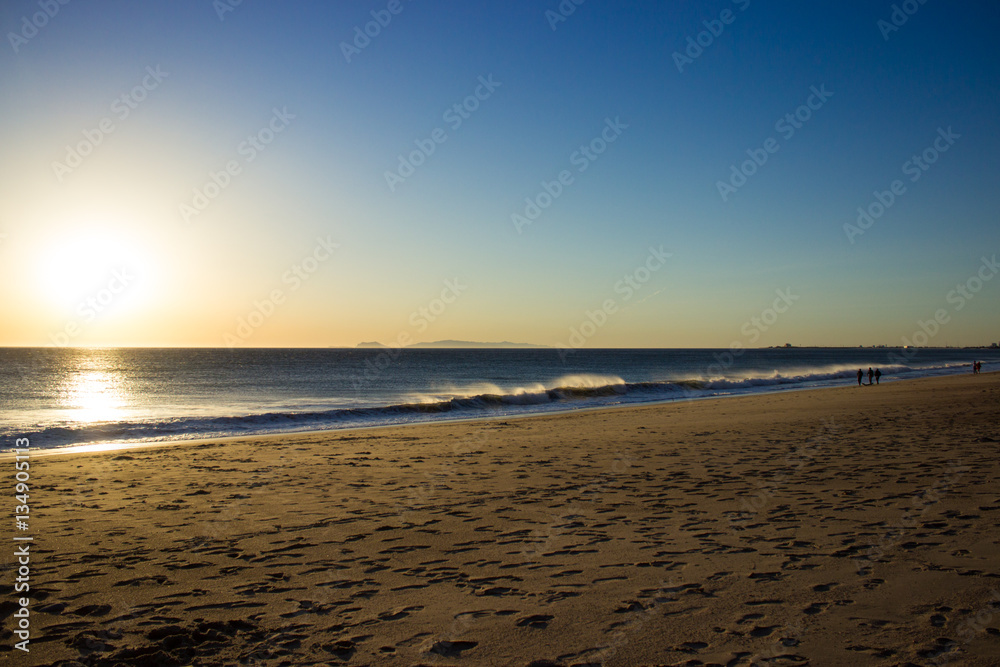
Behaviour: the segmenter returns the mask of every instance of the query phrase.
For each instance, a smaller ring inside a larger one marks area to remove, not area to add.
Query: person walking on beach
[[[860,386],[862,385],[863,371],[859,368],[857,372],[857,377],[858,385]]]
[[[881,373],[880,369],[876,368],[874,374],[876,385],[880,384],[880,378],[882,374]]]
[[[868,379],[868,384],[870,387],[873,383],[873,379],[874,375],[873,371],[871,367],[870,366],[867,373]]]

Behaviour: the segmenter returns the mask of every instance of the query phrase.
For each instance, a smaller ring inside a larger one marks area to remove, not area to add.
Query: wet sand
[[[1000,374],[963,376],[524,418],[252,438],[32,460],[31,653],[13,651],[14,593],[1,599],[3,661],[13,664],[186,664],[599,665],[857,665],[996,665],[1000,643]],[[2,558],[5,581],[11,581],[15,564],[10,547]]]

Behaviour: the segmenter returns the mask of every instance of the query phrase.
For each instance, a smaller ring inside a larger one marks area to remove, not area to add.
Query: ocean
[[[11,447],[15,438],[29,438],[34,448],[166,441],[491,417],[855,384],[857,368],[879,367],[884,382],[917,377],[971,372],[972,361],[982,360],[984,371],[1000,369],[1000,350],[968,349],[817,348],[750,349],[736,355],[722,349],[580,349],[567,354],[553,349],[217,349],[47,348],[0,348],[0,447]]]

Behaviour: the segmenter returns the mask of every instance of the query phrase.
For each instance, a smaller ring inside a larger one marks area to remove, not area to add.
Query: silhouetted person
[[[874,375],[876,383],[876,385],[880,384],[880,378],[882,374],[881,373],[880,369],[876,368],[875,371]]]
[[[862,385],[863,371],[859,368],[857,372],[857,377],[858,385],[860,386]]]
[[[873,384],[873,381],[874,373],[871,367],[870,366],[867,373],[868,379],[868,384],[869,386]]]

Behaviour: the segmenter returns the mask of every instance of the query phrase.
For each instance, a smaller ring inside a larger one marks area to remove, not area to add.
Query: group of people
[[[873,370],[870,366],[867,372],[868,385],[879,384],[882,372],[877,368]],[[982,362],[976,360],[972,365],[974,374],[980,374],[981,370]],[[858,369],[857,376],[858,386],[862,385],[865,374],[862,369]]]
[[[874,380],[874,384],[879,384],[880,378],[882,374],[880,370],[875,368],[874,372],[870,366],[867,372],[868,381],[868,385],[872,385]],[[863,382],[864,373],[862,369],[858,369],[857,376],[858,385],[861,386]]]

